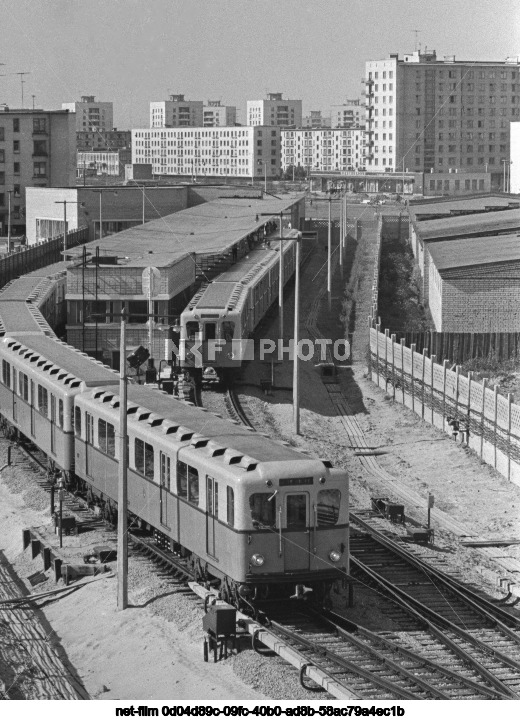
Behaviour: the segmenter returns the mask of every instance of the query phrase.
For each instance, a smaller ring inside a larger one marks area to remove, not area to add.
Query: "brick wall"
[[[462,268],[442,273],[442,328],[436,327],[437,330],[447,331],[485,333],[490,332],[516,332],[520,327],[520,261],[516,261],[466,269]]]

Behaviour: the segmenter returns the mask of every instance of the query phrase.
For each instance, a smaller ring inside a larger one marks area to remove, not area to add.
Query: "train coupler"
[[[295,589],[295,593],[289,598],[299,600],[305,600],[308,596],[314,589],[307,587],[303,584],[296,584]]]

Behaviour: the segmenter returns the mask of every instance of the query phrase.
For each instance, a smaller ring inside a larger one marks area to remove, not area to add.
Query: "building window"
[[[13,153],[20,153],[20,141],[18,140],[14,140],[13,143]]]
[[[46,119],[44,118],[34,118],[33,121],[33,132],[38,133],[45,133],[46,131]]]
[[[20,173],[20,164],[19,162],[15,162],[13,165],[13,172],[15,175],[19,175]]]
[[[0,162],[3,163],[5,162],[5,151],[2,149],[0,149]]]
[[[46,177],[47,175],[47,166],[46,162],[35,162],[33,165],[33,176],[36,177]]]
[[[4,141],[5,139],[5,129],[2,125],[2,127],[0,127],[0,141]]]
[[[47,145],[45,140],[35,140],[37,141],[33,141],[33,155],[46,156],[47,154]]]
[[[20,121],[18,118],[14,118],[13,121],[13,132],[17,133],[20,132]]]

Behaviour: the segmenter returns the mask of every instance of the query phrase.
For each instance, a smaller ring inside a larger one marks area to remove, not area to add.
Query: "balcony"
[[[47,151],[42,151],[44,152],[36,152],[32,153],[32,157],[35,158],[44,158],[48,157],[48,155]]]
[[[47,130],[46,129],[42,130],[39,130],[33,129],[32,134],[32,136],[43,136],[47,137],[49,134]]]

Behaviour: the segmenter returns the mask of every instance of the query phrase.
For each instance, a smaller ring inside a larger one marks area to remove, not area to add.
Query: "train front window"
[[[286,499],[287,505],[287,529],[290,530],[305,528],[307,524],[307,494],[289,494]]]
[[[205,335],[205,339],[206,341],[210,340],[214,340],[216,337],[216,323],[205,323],[204,326]]]
[[[249,501],[250,505],[251,517],[253,524],[257,524],[261,527],[274,527],[275,525],[276,514],[275,499],[273,493],[256,493],[251,495]]]
[[[234,334],[235,323],[231,321],[224,321],[222,324],[222,335],[223,339],[227,342],[231,342],[233,340]]]
[[[333,526],[338,522],[341,496],[341,492],[337,489],[327,489],[318,491],[317,504],[317,526]]]
[[[195,340],[196,336],[197,333],[199,329],[199,325],[198,322],[193,321],[189,321],[186,325],[186,335],[188,340]]]

